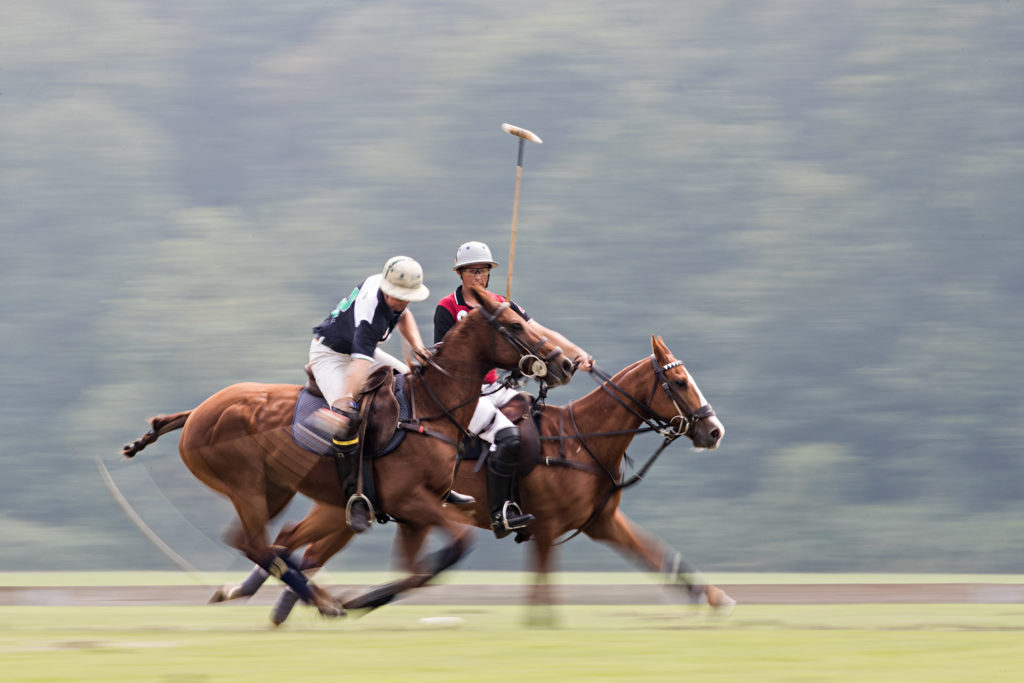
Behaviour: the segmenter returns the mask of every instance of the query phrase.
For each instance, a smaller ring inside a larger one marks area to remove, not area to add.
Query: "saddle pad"
[[[303,388],[296,402],[292,425],[292,437],[294,442],[304,449],[320,455],[333,455],[332,435],[308,422],[309,417],[318,410],[327,406],[326,400],[321,397],[311,394],[308,389]]]
[[[332,435],[312,424],[308,418],[319,409],[327,407],[327,401],[323,398],[312,394],[304,387],[300,393],[295,406],[292,425],[292,437],[296,445],[311,452],[326,456],[333,455]],[[409,402],[404,389],[404,375],[395,376],[394,391],[399,404],[399,421],[408,421],[411,416]],[[382,456],[396,449],[406,435],[406,430],[398,428],[381,451],[369,457],[375,458]]]

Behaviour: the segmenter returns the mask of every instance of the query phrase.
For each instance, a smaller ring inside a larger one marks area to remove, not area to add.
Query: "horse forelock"
[[[689,435],[696,448],[716,448],[724,433],[724,425],[711,408],[694,376],[665,346],[658,337],[653,343],[656,361],[665,366],[678,363],[665,371],[666,379],[687,405],[681,407],[692,415],[702,410],[710,412],[699,419]],[[685,377],[686,381],[685,389],[677,383]],[[671,402],[665,396],[666,409]]]
[[[674,357],[666,348],[666,355],[656,354],[656,359],[661,367],[677,364],[665,371],[665,377],[673,389],[686,404],[684,408],[691,413],[708,404],[695,379],[683,363]],[[680,385],[679,381],[686,381],[685,389]],[[674,413],[674,405],[670,409]]]

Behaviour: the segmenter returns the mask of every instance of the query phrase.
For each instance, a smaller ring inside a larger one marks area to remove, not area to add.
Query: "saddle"
[[[395,450],[404,438],[406,430],[398,428],[401,418],[408,419],[409,403],[404,393],[404,376],[396,376],[391,366],[379,366],[371,371],[360,393],[360,447],[359,460],[361,471],[346,475],[339,460],[339,476],[345,489],[351,487],[368,499],[378,521],[384,524],[388,519],[387,513],[381,509],[373,476],[372,460]],[[334,449],[330,442],[330,435],[320,434],[315,447],[309,444],[312,429],[303,422],[311,411],[327,405],[308,364],[305,368],[308,382],[300,394],[293,423],[293,436],[298,445],[326,456],[334,456]],[[362,483],[357,489],[354,479]]]
[[[369,458],[381,457],[396,448],[401,438],[396,439],[396,429],[399,435],[404,435],[404,431],[397,429],[402,410],[399,400],[396,396],[396,388],[400,391],[405,387],[396,387],[395,373],[391,367],[382,365],[371,371],[360,394],[360,417],[366,426],[363,436],[363,454]],[[304,388],[306,393],[325,401],[308,364],[305,368],[307,383]],[[368,402],[364,399],[372,393],[372,399]]]

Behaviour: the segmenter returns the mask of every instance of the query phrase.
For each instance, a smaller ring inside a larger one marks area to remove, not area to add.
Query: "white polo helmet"
[[[385,263],[382,273],[383,277],[381,281],[380,288],[385,294],[400,300],[412,302],[422,301],[429,296],[429,289],[423,285],[423,271],[421,265],[412,258],[400,255],[392,257]]]
[[[454,271],[464,267],[481,264],[489,264],[492,268],[500,265],[493,260],[491,252],[488,246],[481,242],[475,241],[471,241],[463,244],[458,248],[455,259]]]

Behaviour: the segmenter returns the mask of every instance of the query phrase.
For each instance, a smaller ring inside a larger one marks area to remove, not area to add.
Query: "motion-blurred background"
[[[457,244],[474,238],[489,243],[499,262],[491,288],[505,291],[517,140],[499,130],[503,121],[531,129],[545,140],[526,149],[512,296],[534,317],[583,345],[611,373],[650,353],[649,336],[658,333],[693,373],[728,429],[720,450],[694,453],[681,440],[661,457],[648,480],[625,494],[624,511],[705,568],[722,570],[1019,571],[1024,554],[1024,429],[1022,188],[1024,184],[1024,4],[1018,1],[748,0],[505,3],[382,1],[6,0],[0,8],[0,383],[0,537],[5,569],[166,568],[173,566],[133,527],[105,489],[93,459],[100,456],[137,512],[177,552],[202,569],[245,567],[218,539],[232,511],[184,469],[171,436],[123,464],[119,447],[142,433],[151,414],[184,410],[235,381],[301,382],[311,328],[357,283],[398,252],[420,259],[433,295],[412,309],[429,339],[434,303],[458,284],[450,268]],[[387,568],[393,527],[362,536],[328,568]],[[481,534],[464,568],[520,568],[523,548]],[[627,566],[608,550],[580,538],[563,548],[563,569],[615,569]],[[562,404],[596,386],[583,374],[548,398]],[[658,443],[638,438],[629,452],[641,464]]]

